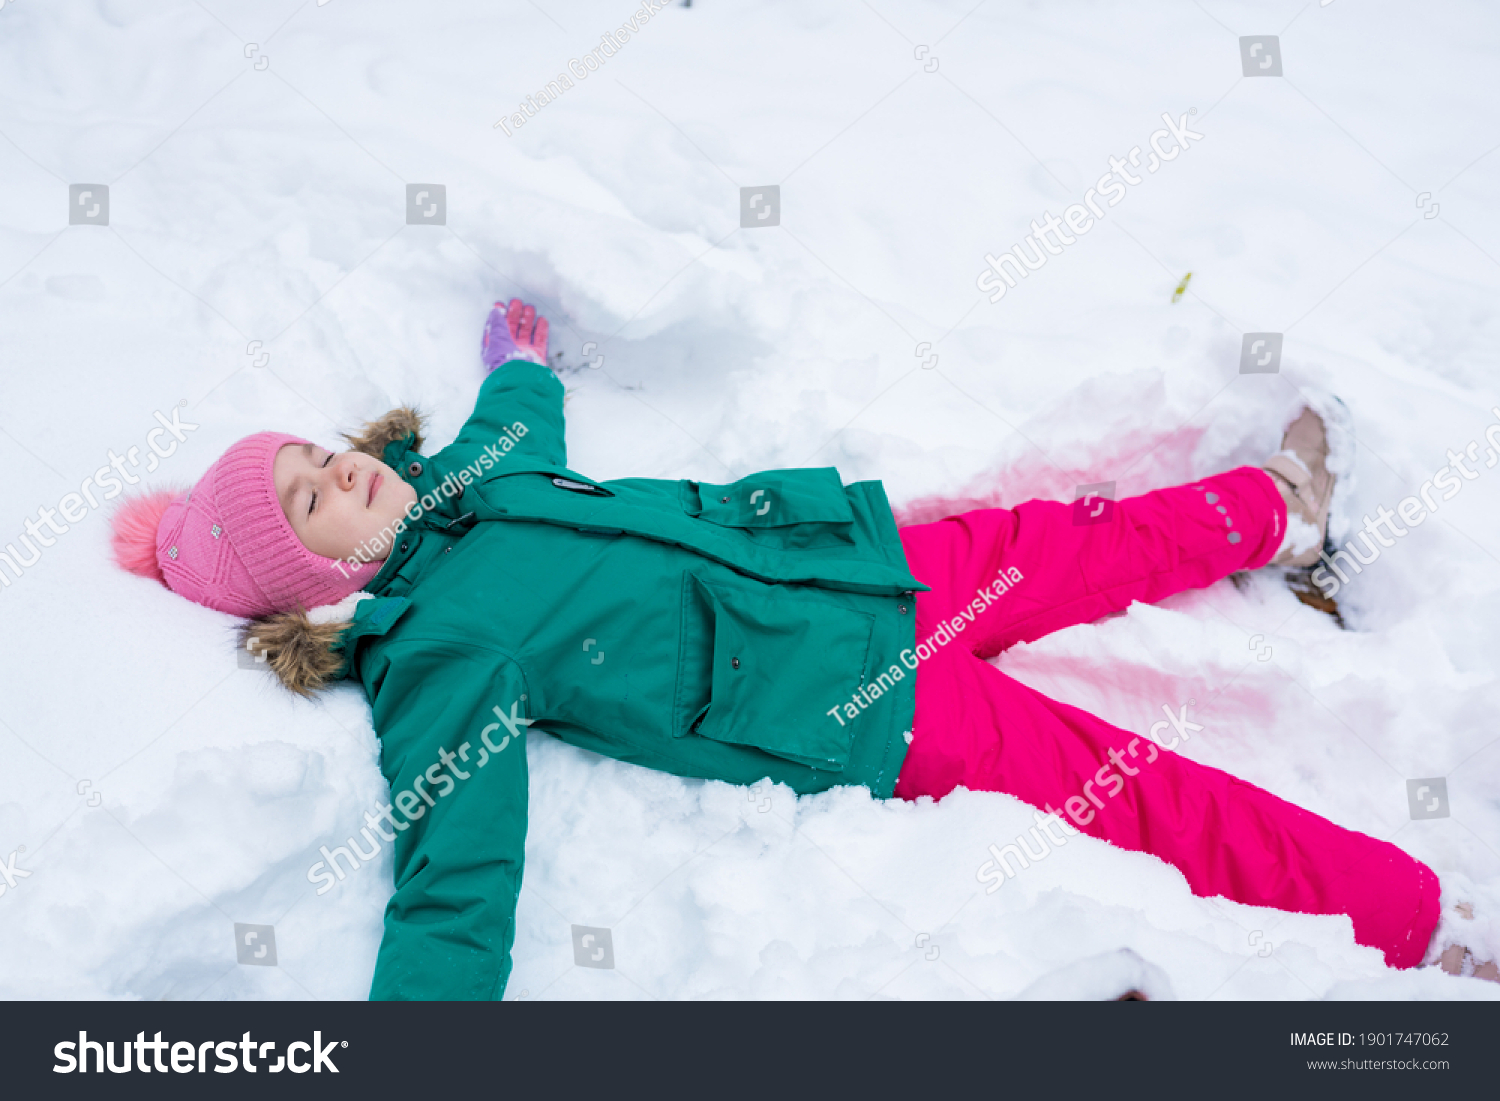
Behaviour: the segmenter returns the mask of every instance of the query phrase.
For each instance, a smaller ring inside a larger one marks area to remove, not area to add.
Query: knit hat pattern
[[[281,447],[310,442],[284,433],[260,432],[232,444],[187,494],[167,505],[156,531],[156,562],[164,582],[173,591],[210,608],[247,618],[335,604],[362,588],[379,570],[381,562],[354,565],[318,555],[304,546],[284,514],[274,483],[274,461]]]

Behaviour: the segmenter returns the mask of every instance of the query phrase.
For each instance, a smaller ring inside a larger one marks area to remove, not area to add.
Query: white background
[[[1359,430],[1354,513],[1397,504],[1497,419],[1500,267],[1500,14],[1484,3],[1073,3],[709,0],[661,11],[607,63],[507,137],[492,125],[632,14],[630,2],[11,1],[0,17],[0,545],[177,405],[198,428],[148,482],[189,484],[235,438],[270,427],[326,441],[405,400],[430,412],[431,447],[452,438],[479,386],[478,334],[490,301],[517,294],[541,304],[564,359],[570,465],[592,476],[733,478],[768,466],[837,465],[846,479],[880,478],[912,518],[959,498],[1008,505],[1114,479],[1122,496],[1265,458],[1307,385],[1339,392]],[[875,802],[860,788],[805,798],[681,780],[590,756],[533,733],[531,823],[509,998],[1114,996],[1129,986],[1186,998],[1495,997],[1500,987],[1427,970],[1395,973],[1353,940],[1347,918],[1289,915],[1192,897],[1179,873],[1152,858],[1079,838],[988,895],[975,870],[1032,822],[1030,808],[1004,795],[958,792],[938,805]],[[319,898],[305,876],[319,846],[340,844],[384,792],[363,694],[346,685],[309,704],[235,664],[230,621],[112,567],[103,512],[91,512],[0,594],[0,853],[32,873],[0,897],[0,996],[125,998],[364,998],[392,876],[387,854]],[[1500,953],[1500,691],[1500,471],[1482,474],[1339,594],[1348,630],[1295,600],[1271,570],[1014,649],[997,664],[1029,684],[1137,732],[1187,701],[1204,730],[1183,751],[1426,860],[1443,880],[1443,943]],[[1130,192],[1099,225],[994,305],[974,288],[985,254],[1010,248],[1047,209],[1059,212],[1162,123],[1189,111],[1204,139]],[[1238,35],[1280,34],[1285,77],[1242,78]],[[1238,375],[1242,332],[1285,332],[1281,374]],[[739,187],[780,183],[781,226],[739,230]],[[232,923],[274,924],[279,967],[237,965]],[[69,183],[109,185],[109,227],[67,225]],[[616,969],[575,967],[569,925],[611,928]],[[405,225],[406,183],[446,185],[446,227]],[[1405,780],[1446,776],[1451,817],[1411,821]]]

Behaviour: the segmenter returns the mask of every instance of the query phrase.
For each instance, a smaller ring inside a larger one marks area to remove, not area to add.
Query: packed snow
[[[235,438],[270,427],[326,441],[405,400],[430,412],[431,447],[453,438],[477,392],[479,331],[491,300],[520,294],[549,316],[566,386],[570,465],[591,476],[729,479],[772,466],[836,465],[847,480],[882,478],[907,519],[1114,483],[1122,496],[1267,458],[1306,385],[1340,394],[1358,431],[1352,516],[1393,508],[1476,441],[1475,476],[1336,594],[1345,627],[1296,599],[1273,570],[1056,634],[998,658],[1007,674],[1136,732],[1184,704],[1203,729],[1181,751],[1427,861],[1444,884],[1440,942],[1500,956],[1500,474],[1483,463],[1500,378],[1500,10],[1475,0],[1431,8],[1391,2],[1011,3],[797,0],[662,6],[619,46],[581,60],[637,11],[634,0],[467,2],[12,0],[0,16],[0,549],[107,463],[137,447],[142,485],[189,484]],[[1397,973],[1352,939],[1350,922],[1197,899],[1168,864],[1077,837],[989,893],[977,870],[1034,822],[1032,808],[1006,795],[960,791],[935,805],[684,780],[595,757],[531,732],[531,826],[508,998],[1106,998],[1496,998],[1500,986],[1427,968]],[[0,587],[0,997],[145,999],[364,998],[392,879],[388,850],[319,896],[307,870],[386,794],[363,693],[348,684],[306,703],[238,663],[229,620],[111,566],[104,501]],[[1200,134],[997,301],[978,288],[988,254],[1008,250],[1163,127],[1163,114]],[[235,923],[274,926],[275,967],[237,962]],[[1279,371],[1240,372],[1244,334],[1283,333]],[[608,929],[614,967],[577,966],[572,926]],[[1417,819],[1407,780],[1444,781],[1443,815]],[[742,186],[775,212],[741,229]],[[1278,36],[1246,63],[1239,37]],[[1273,56],[1283,75],[1241,75]],[[150,440],[172,453],[146,473]]]

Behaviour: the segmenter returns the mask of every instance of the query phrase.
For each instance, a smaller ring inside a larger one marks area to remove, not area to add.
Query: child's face
[[[393,526],[417,498],[416,491],[380,460],[355,450],[336,454],[312,444],[288,445],[278,450],[273,469],[275,487],[285,515],[304,547],[327,558],[372,561],[383,559],[394,537]]]

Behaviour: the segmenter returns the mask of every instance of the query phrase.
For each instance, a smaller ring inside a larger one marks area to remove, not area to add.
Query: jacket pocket
[[[729,484],[688,482],[685,506],[690,515],[718,526],[737,529],[752,541],[786,549],[853,544],[853,514],[845,489],[835,467],[777,470],[754,474]]]
[[[685,572],[680,657],[672,733],[748,747],[824,771],[841,771],[848,763],[855,733],[853,726],[836,722],[826,714],[828,701],[848,699],[868,677],[875,616],[815,597],[753,582],[725,584]]]

